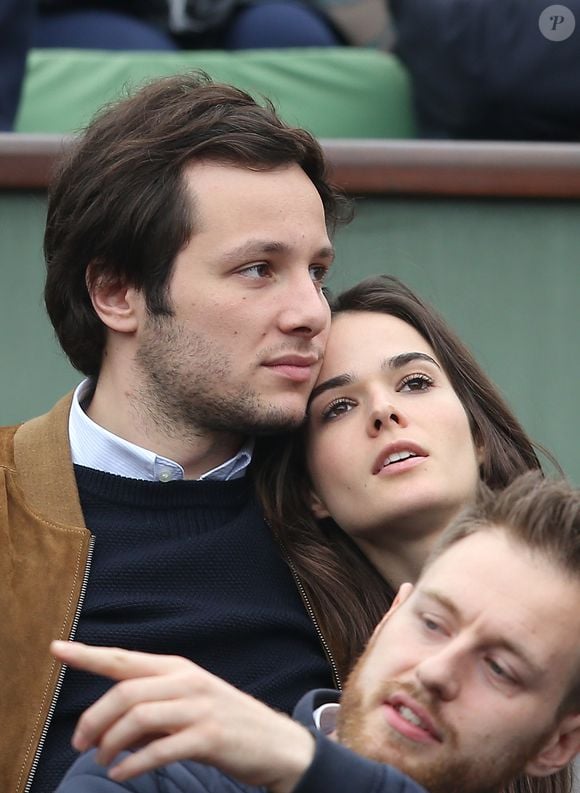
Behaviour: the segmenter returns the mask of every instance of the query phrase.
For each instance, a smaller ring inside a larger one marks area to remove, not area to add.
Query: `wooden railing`
[[[399,196],[518,197],[564,199],[580,199],[580,144],[427,141],[407,140],[327,140],[322,141],[329,163],[333,181],[351,195],[369,194]],[[70,138],[53,135],[8,134],[0,134],[0,190],[45,189],[58,159],[69,144]]]

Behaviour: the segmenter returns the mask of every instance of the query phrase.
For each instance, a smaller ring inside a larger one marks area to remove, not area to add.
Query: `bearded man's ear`
[[[575,713],[564,717],[544,746],[532,760],[528,762],[525,769],[526,773],[532,776],[548,776],[565,767],[580,751],[580,713]]]

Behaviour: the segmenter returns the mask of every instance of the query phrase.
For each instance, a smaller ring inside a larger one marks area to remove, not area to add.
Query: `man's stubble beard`
[[[457,762],[452,775],[449,776],[448,759],[440,757],[427,765],[422,757],[416,755],[421,751],[389,727],[385,721],[378,734],[374,734],[367,718],[367,708],[363,703],[356,667],[349,679],[341,697],[341,705],[338,717],[337,734],[340,742],[358,753],[380,762],[394,766],[408,775],[432,793],[476,793],[463,788],[465,769]],[[416,692],[409,687],[389,680],[377,691],[373,693],[373,711],[380,707],[380,702],[396,692],[405,691],[417,700]],[[456,746],[456,737],[452,731],[447,729],[445,739],[452,757]]]
[[[546,735],[539,736],[533,745],[524,747],[518,744],[506,748],[502,756],[484,757],[485,746],[479,747],[481,753],[477,757],[463,758],[459,753],[459,738],[455,730],[444,724],[446,754],[430,762],[421,758],[419,745],[413,744],[397,734],[384,722],[383,738],[373,734],[367,719],[368,712],[360,695],[356,666],[341,696],[341,705],[338,716],[337,733],[339,741],[349,748],[366,757],[398,768],[419,783],[430,793],[497,793],[521,772],[528,760],[534,756],[545,740]],[[374,709],[390,695],[405,690],[433,714],[439,724],[443,724],[436,708],[410,686],[388,680],[373,697]]]
[[[189,333],[171,316],[149,316],[149,323],[137,352],[135,360],[141,376],[137,405],[143,419],[171,438],[198,438],[209,432],[255,435],[283,432],[298,428],[304,420],[304,413],[291,413],[267,402],[248,387],[238,387],[227,391],[232,359],[203,335]]]

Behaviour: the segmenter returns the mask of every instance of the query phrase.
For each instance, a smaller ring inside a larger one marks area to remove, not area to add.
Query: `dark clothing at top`
[[[292,716],[312,731],[317,739],[314,760],[292,793],[426,793],[422,787],[394,768],[363,758],[317,732],[314,727],[313,711],[323,703],[339,701],[337,691],[312,691],[301,699]],[[242,784],[211,767],[190,761],[174,763],[152,773],[146,774],[124,783],[117,783],[106,778],[106,769],[94,763],[94,750],[79,758],[55,793],[163,793],[266,793],[265,789]]]
[[[8,131],[12,129],[16,117],[24,75],[27,55],[31,40],[34,5],[34,0],[0,0],[0,131]]]
[[[204,481],[154,482],[135,480],[74,466],[85,520],[96,539],[87,591],[76,636],[80,642],[185,656],[277,709],[288,712],[309,687],[332,685],[330,670],[313,625],[306,612],[290,572],[263,517],[249,477],[227,482]],[[69,745],[73,728],[82,711],[109,687],[112,681],[68,669],[32,787],[33,793],[52,793],[76,755]]]
[[[411,74],[417,110],[424,135],[436,137],[580,141],[580,0],[566,0],[567,17],[563,20],[540,17],[551,4],[545,0],[391,0],[397,31],[396,52]],[[566,36],[573,28],[575,18],[576,27],[567,38],[552,40],[550,36]]]
[[[39,12],[35,38],[35,46],[50,47],[68,46],[113,49],[173,50],[178,49],[238,49],[303,46],[334,46],[342,43],[342,39],[326,16],[313,4],[296,0],[153,0],[38,0]]]
[[[159,28],[176,34],[195,33],[204,33],[224,25],[236,8],[241,5],[240,0],[189,0],[185,2],[172,2],[172,0],[84,0],[80,3],[76,0],[38,0],[38,5],[43,13],[52,12],[74,11],[80,8],[90,8],[118,13],[137,18],[154,25]]]

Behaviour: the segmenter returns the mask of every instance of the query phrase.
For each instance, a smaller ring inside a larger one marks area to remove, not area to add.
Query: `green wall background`
[[[580,485],[580,455],[578,451],[578,418],[580,322],[580,205],[575,202],[378,199],[359,199],[355,221],[337,234],[337,263],[329,285],[337,290],[367,275],[384,272],[397,275],[438,308],[466,342],[505,395],[530,434],[554,453],[570,479]],[[44,269],[41,248],[46,203],[44,193],[0,192],[0,424],[21,421],[44,411],[79,379],[59,350],[42,305]]]

